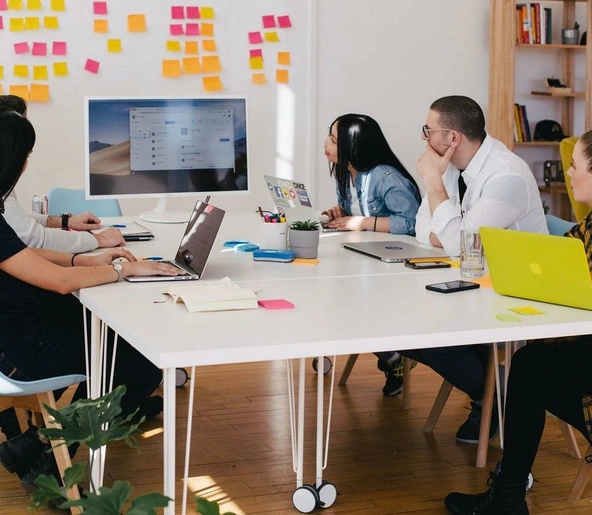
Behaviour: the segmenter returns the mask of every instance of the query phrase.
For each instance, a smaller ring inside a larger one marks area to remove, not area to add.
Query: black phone
[[[476,289],[480,287],[479,283],[475,283],[461,280],[451,281],[445,282],[426,285],[426,289],[432,291],[443,293],[450,293],[462,291],[467,290]]]
[[[433,269],[442,268],[448,268],[452,266],[448,263],[441,261],[425,261],[415,262],[405,261],[405,266],[417,270]]]

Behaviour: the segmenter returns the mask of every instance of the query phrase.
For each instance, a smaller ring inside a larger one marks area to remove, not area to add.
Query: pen
[[[163,258],[159,256],[150,256],[142,258],[142,260],[146,260],[157,261],[163,260]]]
[[[116,228],[126,228],[126,225],[124,224],[112,224],[111,227]]]

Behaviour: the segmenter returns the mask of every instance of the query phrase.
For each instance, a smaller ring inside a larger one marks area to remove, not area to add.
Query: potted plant
[[[320,232],[319,221],[305,220],[307,221],[295,221],[290,224],[289,239],[290,248],[295,252],[295,258],[313,259],[317,257],[318,251]]]

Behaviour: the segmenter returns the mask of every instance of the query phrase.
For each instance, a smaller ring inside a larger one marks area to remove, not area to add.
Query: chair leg
[[[431,433],[433,430],[437,421],[450,394],[452,390],[453,386],[448,381],[444,380],[441,385],[438,394],[427,419],[423,431],[426,433]]]
[[[482,412],[476,463],[477,468],[484,468],[486,465],[489,442],[489,435],[491,423],[491,416],[493,405],[495,386],[495,373],[496,361],[494,355],[497,351],[497,344],[493,342],[490,346],[489,356],[486,374]]]
[[[570,456],[575,459],[581,459],[582,457],[579,446],[578,446],[573,427],[568,424],[564,421],[560,419],[557,419],[564,437],[565,438]]]
[[[339,380],[338,385],[342,386],[346,385],[347,381],[355,363],[358,358],[359,354],[351,354],[348,358],[344,369]]]
[[[402,357],[403,367],[403,409],[409,411],[410,407],[411,387],[410,389],[411,381],[411,370],[412,360],[404,356]]]
[[[52,448],[56,461],[60,475],[63,479],[65,470],[72,466],[68,448],[62,440],[51,440]],[[44,404],[56,409],[56,404],[53,392],[46,392],[37,395],[40,410],[44,420],[46,427],[59,427],[59,426],[45,408]],[[80,500],[80,494],[76,485],[67,491],[67,495],[70,500]],[[71,507],[71,514],[78,514],[83,512],[79,507]]]
[[[29,414],[28,410],[19,408],[14,408],[16,413],[17,418],[21,432],[25,432],[28,429],[29,425],[28,426],[29,418]]]
[[[567,499],[568,502],[573,504],[577,503],[580,499],[584,491],[591,474],[592,474],[592,462],[589,463],[585,460],[583,460],[575,480],[571,491]],[[589,446],[586,452],[586,456],[592,454],[592,446]]]

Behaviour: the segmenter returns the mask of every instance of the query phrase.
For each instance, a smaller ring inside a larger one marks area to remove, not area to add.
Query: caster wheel
[[[188,374],[184,368],[177,368],[176,371],[175,377],[175,381],[176,387],[183,387],[187,382],[189,378]]]
[[[295,508],[302,513],[311,513],[317,507],[319,500],[319,495],[315,487],[306,484],[295,490],[292,496],[292,501]]]
[[[337,491],[335,486],[327,481],[323,480],[322,484],[318,489],[319,502],[319,506],[324,509],[330,508],[335,502],[337,497]]]
[[[331,370],[333,365],[331,359],[327,357],[323,357],[323,373],[324,375],[328,374]],[[318,358],[314,358],[312,362],[312,366],[316,373],[317,371],[318,373]]]

